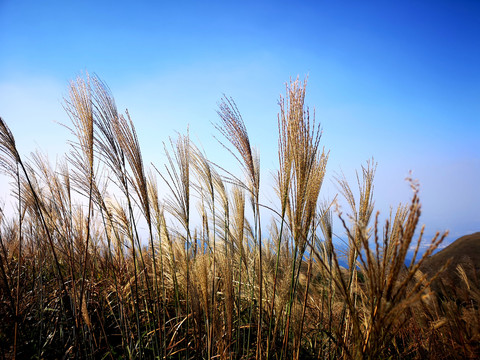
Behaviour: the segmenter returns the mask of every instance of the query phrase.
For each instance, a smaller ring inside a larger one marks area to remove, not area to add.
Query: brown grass
[[[138,358],[245,359],[476,358],[480,349],[479,284],[474,269],[464,262],[447,271],[456,275],[462,289],[454,293],[433,292],[441,266],[448,248],[429,259],[446,235],[436,234],[424,255],[419,252],[424,230],[417,228],[421,210],[417,185],[411,180],[413,194],[410,204],[399,207],[386,224],[380,224],[374,205],[374,177],[377,164],[369,160],[357,177],[358,191],[352,189],[344,177],[337,177],[340,193],[349,204],[348,217],[335,207],[336,201],[322,201],[321,194],[329,153],[320,147],[321,129],[305,105],[306,82],[292,81],[287,86],[285,99],[280,98],[279,125],[279,168],[276,174],[277,209],[261,204],[260,163],[234,100],[225,97],[220,104],[218,130],[233,147],[231,151],[237,159],[246,179],[238,178],[209,161],[204,152],[192,143],[188,135],[180,135],[166,146],[167,162],[165,168],[145,165],[134,124],[128,113],[120,115],[108,87],[94,75],[73,81],[65,107],[72,120],[72,151],[55,165],[38,152],[26,159],[18,153],[14,138],[5,122],[0,119],[0,166],[11,179],[16,215],[0,219],[0,358]],[[347,243],[347,268],[342,267],[333,234],[343,232]],[[270,227],[264,227],[260,217],[261,207],[271,211]],[[417,250],[414,261],[406,263],[407,252],[412,246]],[[334,231],[334,216],[340,217],[340,227]],[[162,200],[159,186],[163,186],[169,194]],[[146,235],[138,230],[146,224]]]

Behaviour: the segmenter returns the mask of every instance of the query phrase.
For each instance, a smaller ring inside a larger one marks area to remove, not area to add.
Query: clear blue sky
[[[420,182],[424,209],[421,221],[429,232],[450,229],[453,236],[480,230],[480,1],[351,1],[216,1],[40,1],[0,0],[0,114],[10,126],[24,155],[39,147],[52,157],[67,150],[68,131],[54,122],[69,123],[68,118],[62,108],[62,97],[67,93],[68,81],[85,71],[98,74],[111,88],[121,109],[128,108],[135,122],[147,162],[163,163],[163,143],[177,131],[184,132],[189,124],[193,140],[199,139],[214,160],[225,161],[211,137],[215,132],[210,122],[217,122],[216,105],[223,93],[234,98],[244,118],[252,141],[259,149],[264,170],[264,185],[268,184],[269,171],[276,167],[278,97],[285,92],[285,82],[291,78],[309,76],[307,101],[323,128],[323,144],[332,151],[324,196],[333,197],[335,189],[330,180],[336,172],[342,171],[353,180],[354,171],[373,156],[378,162],[376,189],[378,209],[386,213],[389,206],[409,199],[409,188],[404,180],[410,169]]]

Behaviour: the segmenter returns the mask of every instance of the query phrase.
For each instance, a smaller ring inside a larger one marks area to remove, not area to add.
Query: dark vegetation
[[[226,98],[219,104],[219,128],[245,175],[241,179],[210,162],[186,135],[180,135],[166,145],[167,165],[157,168],[144,165],[133,122],[127,114],[119,114],[109,89],[96,77],[85,77],[72,82],[65,107],[72,121],[71,130],[76,139],[64,159],[52,165],[45,156],[35,152],[28,160],[18,153],[14,138],[3,119],[0,123],[0,164],[11,180],[17,215],[0,219],[0,358],[145,359],[355,359],[412,358],[452,359],[477,358],[480,347],[478,260],[454,262],[446,274],[457,276],[452,284],[438,277],[452,255],[457,260],[479,248],[475,239],[464,238],[430,258],[446,235],[436,235],[423,255],[419,252],[424,230],[418,228],[420,209],[417,184],[410,180],[413,192],[411,203],[397,208],[385,224],[380,224],[374,211],[373,184],[376,165],[369,161],[358,174],[358,191],[354,191],[343,177],[337,179],[340,194],[350,207],[344,216],[333,202],[319,201],[329,153],[320,148],[320,129],[304,104],[306,83],[290,82],[285,98],[280,99],[278,155],[280,167],[275,175],[278,207],[270,210],[272,219],[266,219],[261,201],[260,162],[234,101]],[[333,216],[338,216],[348,242],[347,251],[341,265],[333,240]],[[405,262],[408,250],[416,248],[412,261]],[[165,199],[159,198],[159,187],[169,190]],[[140,236],[139,227],[147,227],[146,235]],[[194,212],[200,223],[191,221]]]
[[[438,252],[427,259],[422,267],[422,271],[430,274],[434,274],[445,264],[449,261],[447,268],[442,272],[434,283],[438,285],[442,282],[448,282],[448,287],[459,286],[464,283],[463,278],[462,271],[458,272],[458,267],[461,266],[463,270],[468,272],[467,278],[471,281],[476,282],[480,275],[480,232],[461,237],[451,244]]]

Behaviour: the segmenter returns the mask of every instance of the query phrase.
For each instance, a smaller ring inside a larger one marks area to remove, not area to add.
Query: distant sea
[[[345,239],[338,239],[333,241],[339,263],[339,265],[343,267],[347,267],[346,255],[348,247],[348,241]],[[416,258],[416,263],[420,259],[428,248],[432,239],[433,239],[434,235],[424,236]],[[440,246],[436,250],[434,253],[440,251],[455,241],[458,238],[450,236],[447,236]],[[408,252],[405,260],[405,264],[408,265],[410,264],[414,254],[416,243],[416,241],[413,241]]]

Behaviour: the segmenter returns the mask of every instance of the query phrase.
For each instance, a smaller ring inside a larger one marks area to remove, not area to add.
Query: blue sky
[[[377,162],[376,203],[379,210],[388,212],[388,207],[408,200],[411,192],[404,180],[410,169],[420,182],[423,211],[421,222],[426,224],[428,232],[450,229],[453,237],[480,230],[480,77],[480,3],[475,1],[403,1],[399,2],[371,1],[354,2],[310,1],[200,1],[196,2],[130,1],[45,1],[0,0],[0,113],[15,134],[20,149],[25,155],[39,147],[53,158],[68,150],[69,133],[55,122],[69,123],[61,104],[70,80],[86,71],[98,74],[111,88],[120,109],[128,108],[136,125],[146,162],[163,163],[163,141],[190,127],[191,139],[200,141],[212,159],[222,163],[229,160],[211,137],[216,133],[211,123],[217,121],[216,106],[223,93],[234,98],[244,118],[252,143],[258,147],[264,171],[263,184],[268,187],[270,173],[276,165],[278,97],[285,92],[285,83],[291,78],[308,76],[307,101],[323,128],[323,143],[331,153],[324,196],[332,198],[336,190],[330,179],[342,170],[349,179],[354,179],[355,170],[373,156]]]

